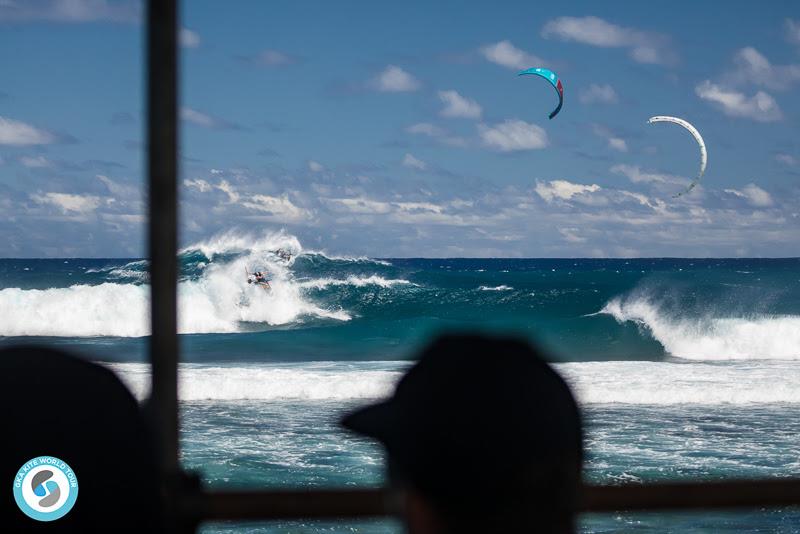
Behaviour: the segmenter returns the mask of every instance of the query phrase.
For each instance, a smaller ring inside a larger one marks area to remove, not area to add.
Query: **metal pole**
[[[152,367],[152,385],[150,402],[158,446],[160,464],[165,481],[176,481],[179,470],[177,371],[179,350],[177,332],[177,207],[178,146],[177,101],[178,66],[177,51],[177,0],[148,0],[147,5],[147,142],[149,189],[149,242],[151,301],[151,318],[150,359]]]
[[[401,508],[396,496],[384,488],[365,489],[339,490],[247,491],[223,491],[190,493],[182,496],[179,506],[181,514],[196,521],[315,519],[327,518],[350,519],[399,515]],[[800,478],[696,482],[674,482],[612,486],[583,485],[579,512],[605,513],[619,511],[696,510],[800,506]]]

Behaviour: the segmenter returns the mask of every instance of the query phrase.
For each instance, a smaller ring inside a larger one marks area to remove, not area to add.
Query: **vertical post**
[[[176,482],[179,469],[177,374],[179,348],[177,332],[177,206],[178,146],[177,87],[178,79],[177,37],[177,0],[148,0],[147,5],[147,142],[149,189],[149,243],[151,298],[151,319],[150,358],[152,369],[152,384],[150,404],[159,451],[159,458],[165,482],[170,486]]]

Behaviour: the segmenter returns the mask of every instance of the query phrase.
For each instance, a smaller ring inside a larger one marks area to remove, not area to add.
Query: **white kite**
[[[669,122],[677,124],[681,126],[690,132],[697,142],[700,148],[700,169],[698,174],[695,179],[691,182],[687,189],[673,196],[673,198],[679,197],[686,193],[690,192],[697,184],[703,176],[706,169],[707,161],[707,150],[703,138],[695,127],[687,121],[679,118],[668,116],[655,116],[648,119],[647,123],[650,124],[660,122]]]

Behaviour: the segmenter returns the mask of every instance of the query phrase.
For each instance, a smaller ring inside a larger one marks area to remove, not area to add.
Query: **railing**
[[[384,489],[211,492],[189,489],[187,485],[178,483],[181,472],[179,462],[177,376],[179,348],[176,317],[177,257],[177,180],[179,175],[177,113],[178,91],[177,0],[149,0],[147,4],[148,148],[149,195],[149,240],[152,298],[151,310],[152,332],[150,351],[152,370],[152,394],[149,404],[154,418],[167,503],[174,525],[190,525],[209,520],[265,520],[303,518],[359,518],[395,515],[399,512],[395,495]],[[584,485],[580,509],[585,512],[607,512],[621,510],[701,509],[800,505],[800,479],[763,479],[753,480],[643,484],[629,484],[618,486]]]

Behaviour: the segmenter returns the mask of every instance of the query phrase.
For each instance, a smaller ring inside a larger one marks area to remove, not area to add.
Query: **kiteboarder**
[[[248,279],[247,277],[248,284],[255,284],[260,286],[266,290],[270,290],[271,288],[270,281],[267,277],[267,273],[260,271],[256,271],[251,276],[248,272]]]

